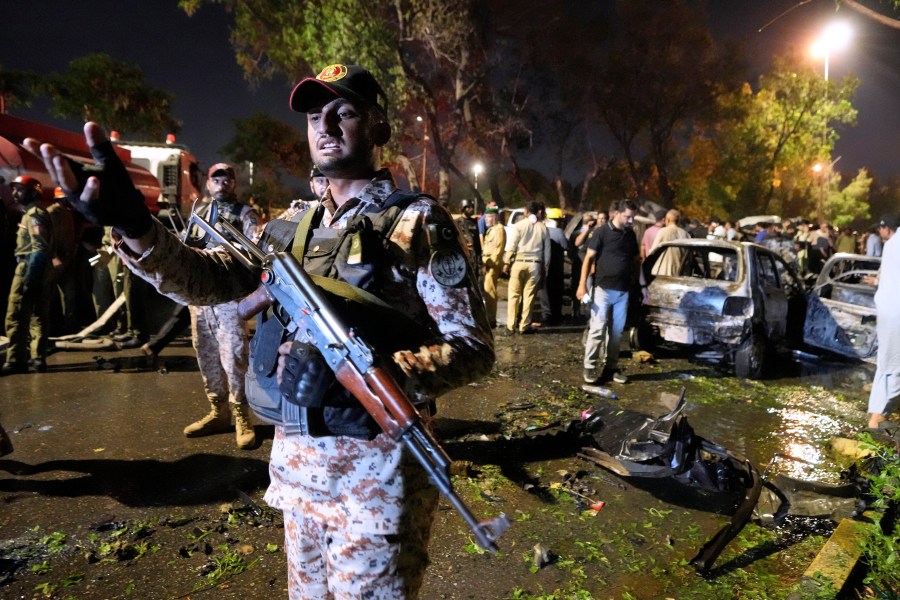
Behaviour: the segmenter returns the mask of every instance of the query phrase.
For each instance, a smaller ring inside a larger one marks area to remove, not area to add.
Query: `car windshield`
[[[663,277],[682,277],[733,282],[738,281],[741,272],[737,249],[716,247],[671,245],[663,248],[660,252],[651,270],[651,275]]]
[[[821,274],[819,280],[823,282],[829,280],[840,280],[844,283],[854,284],[863,283],[863,277],[867,275],[872,275],[878,271],[880,267],[880,259],[868,259],[860,257],[859,258],[837,259],[831,262],[829,268]]]

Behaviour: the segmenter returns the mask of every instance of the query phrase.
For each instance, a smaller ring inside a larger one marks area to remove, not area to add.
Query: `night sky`
[[[290,84],[279,77],[252,90],[237,65],[228,38],[229,17],[220,6],[205,6],[190,18],[172,0],[141,1],[137,0],[36,0],[4,3],[4,28],[0,38],[0,64],[8,70],[63,71],[70,60],[94,52],[105,52],[120,60],[141,65],[150,84],[175,95],[174,115],[184,123],[178,141],[189,146],[205,166],[220,160],[217,151],[232,135],[232,120],[260,111],[301,128],[305,121],[287,108]],[[900,113],[896,101],[900,96],[900,31],[890,29],[844,9],[839,15],[851,22],[856,34],[849,48],[830,60],[830,78],[836,79],[852,73],[862,80],[854,102],[859,111],[858,126],[843,129],[834,156],[842,156],[837,170],[850,174],[863,165],[871,168],[880,179],[900,175]],[[827,20],[835,17],[833,0],[819,0],[795,9],[758,33],[758,29],[795,4],[796,0],[713,0],[709,3],[710,27],[717,39],[743,41],[751,71],[747,78],[755,85],[757,75],[769,67],[772,56],[793,45],[805,50]],[[46,103],[38,102],[30,109],[12,109],[13,115],[49,122]],[[79,129],[78,122],[55,123],[70,129]]]

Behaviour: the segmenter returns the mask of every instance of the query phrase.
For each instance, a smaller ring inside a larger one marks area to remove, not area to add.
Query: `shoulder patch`
[[[429,261],[429,268],[434,279],[440,284],[446,287],[456,286],[463,281],[466,275],[467,266],[467,262],[462,252],[457,249],[438,249],[433,252]]]

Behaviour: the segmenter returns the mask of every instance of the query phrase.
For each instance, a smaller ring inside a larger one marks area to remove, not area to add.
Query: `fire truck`
[[[152,214],[173,231],[180,232],[195,200],[200,197],[200,171],[195,157],[186,147],[174,143],[174,138],[169,138],[166,143],[138,142],[120,142],[113,131],[109,137],[114,143],[116,153],[123,162],[131,178]],[[92,157],[82,134],[7,115],[0,115],[0,192],[4,199],[2,210],[12,201],[8,184],[21,175],[30,175],[41,182],[46,202],[52,201],[56,184],[46,170],[42,160],[34,156],[21,145],[27,136],[52,144],[71,159],[84,163],[93,163]],[[111,340],[105,337],[101,344],[91,342],[86,347],[83,342],[115,312],[125,299],[121,298],[98,321],[81,332],[54,339],[58,349],[107,349],[113,346]],[[145,300],[149,327],[154,330],[172,313],[173,302],[155,293]],[[0,341],[0,353],[4,344]]]
[[[116,145],[116,153],[125,165],[136,187],[142,194],[151,212],[173,229],[180,230],[184,223],[184,217],[200,194],[200,172],[196,157],[184,146],[174,143],[174,136],[170,136],[165,143],[139,142],[118,142],[118,135],[113,131],[110,138]],[[82,134],[7,115],[0,115],[0,184],[10,182],[19,175],[29,175],[41,181],[47,200],[52,199],[55,184],[41,161],[21,146],[26,136],[53,144],[65,155],[77,161],[88,163],[94,162]]]
[[[175,143],[175,135],[167,134],[165,142],[127,141],[119,139],[118,132],[112,131],[109,138],[120,148],[130,152],[132,163],[146,169],[157,178],[160,185],[161,212],[181,228],[195,201],[201,197],[201,183],[202,175],[196,158],[186,146]]]

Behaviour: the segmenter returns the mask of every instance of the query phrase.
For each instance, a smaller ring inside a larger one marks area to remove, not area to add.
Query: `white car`
[[[762,376],[773,345],[787,339],[799,343],[806,306],[806,290],[791,266],[769,248],[749,242],[699,239],[684,239],[661,244],[644,262],[642,267],[648,287],[649,302],[643,306],[636,333],[636,345],[647,346],[662,341],[714,352],[733,365],[736,376],[744,378],[758,378]]]

